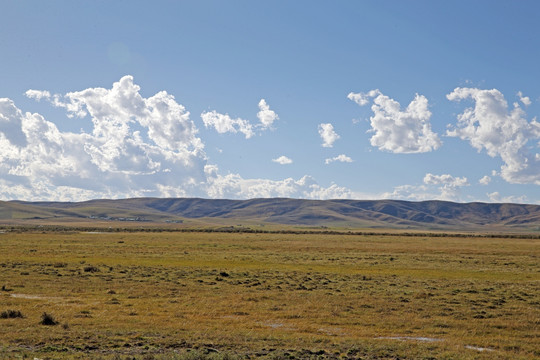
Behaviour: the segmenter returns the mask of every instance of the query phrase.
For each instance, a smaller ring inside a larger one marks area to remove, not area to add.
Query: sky
[[[0,200],[54,201],[79,201],[101,198],[159,197],[194,197],[241,199],[271,197],[318,199],[358,199],[445,200],[459,202],[506,202],[540,204],[540,90],[539,1],[303,1],[99,1],[51,1],[7,0],[0,3]]]

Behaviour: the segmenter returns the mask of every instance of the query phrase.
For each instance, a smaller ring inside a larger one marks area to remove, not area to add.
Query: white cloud
[[[440,193],[436,198],[452,201],[461,201],[461,192],[460,188],[466,186],[470,186],[466,177],[455,177],[451,175],[447,174],[439,175],[434,175],[429,173],[425,175],[423,180],[424,184],[429,185],[437,185]]]
[[[248,139],[255,135],[252,125],[248,121],[240,118],[233,119],[227,114],[223,114],[217,113],[215,110],[211,112],[204,112],[200,115],[206,128],[213,127],[219,133],[225,133],[230,132],[235,133],[240,132],[244,134],[247,140]]]
[[[395,187],[392,192],[387,192],[382,194],[382,198],[406,200],[411,201],[442,200],[447,201],[462,201],[461,188],[469,185],[467,178],[463,177],[455,177],[449,174],[437,175],[429,173],[423,177],[423,185],[403,185]]]
[[[294,162],[289,158],[288,157],[283,155],[275,159],[272,159],[272,161],[282,165],[291,164]]]
[[[345,162],[350,163],[354,161],[351,158],[344,154],[341,154],[337,156],[332,158],[328,158],[325,160],[325,164],[329,164],[333,162]]]
[[[280,180],[258,179],[244,179],[238,174],[234,174],[220,175],[217,165],[206,165],[205,172],[207,176],[206,192],[210,198],[257,198],[280,197],[296,198],[317,199],[321,200],[328,199],[343,199],[370,198],[370,194],[363,194],[352,192],[350,189],[333,184],[327,187],[324,187],[318,184],[315,179],[308,175],[306,175],[297,180],[290,178]]]
[[[353,198],[353,194],[349,189],[333,184],[326,188],[321,186],[311,177],[306,175],[298,180],[290,178],[278,181],[265,179],[243,179],[239,174],[218,175],[216,167],[211,166],[207,169],[208,177],[208,184],[207,193],[212,198],[257,198],[280,197],[298,198],[319,199],[330,199]]]
[[[239,118],[233,119],[227,114],[222,114],[215,111],[201,113],[201,117],[206,128],[212,127],[219,133],[235,133],[239,132],[244,134],[247,140],[255,135],[255,129],[264,130],[271,128],[275,120],[279,119],[278,115],[271,109],[264,99],[261,99],[258,105],[260,111],[256,114],[261,124],[255,126],[251,124],[249,120]]]
[[[35,90],[27,92],[28,98],[48,100],[53,106],[63,108],[71,118],[89,118],[93,127],[90,133],[61,132],[54,123],[35,113],[24,113],[9,99],[0,99],[0,190],[0,199],[80,201],[95,198],[120,198],[150,196],[172,197],[187,196],[243,198],[278,196],[320,199],[331,198],[349,198],[353,195],[350,190],[333,184],[327,187],[320,186],[309,175],[296,180],[290,178],[282,180],[244,179],[238,174],[221,175],[216,165],[208,164],[202,140],[197,136],[198,130],[184,107],[164,91],[147,98],[141,96],[139,86],[134,84],[132,76],[126,76],[113,84],[112,88],[91,88],[62,95]],[[220,115],[210,113],[209,125],[227,131],[228,120],[212,119]],[[232,122],[233,129],[251,136],[246,123]],[[275,160],[285,163],[289,159],[283,156]]]
[[[470,98],[475,102],[474,107],[465,109],[458,117],[458,124],[446,132],[448,136],[458,137],[468,142],[479,151],[485,150],[490,157],[500,157],[504,163],[501,168],[500,175],[509,183],[530,183],[540,185],[540,163],[535,154],[540,151],[538,141],[540,137],[540,124],[534,118],[530,123],[526,120],[524,111],[517,104],[510,110],[502,93],[495,89],[489,90],[482,90],[474,88],[457,88],[446,97],[452,101],[458,101]]]
[[[262,128],[267,128],[271,127],[275,120],[279,119],[278,115],[272,110],[270,110],[270,106],[266,103],[265,99],[261,99],[258,105],[260,111],[257,113],[257,117],[261,123]]]
[[[448,200],[446,199],[442,199],[439,193],[436,192],[424,185],[401,185],[395,187],[392,192],[386,192],[381,195],[381,199],[407,200],[408,201],[418,201],[435,200],[433,199],[442,200]]]
[[[322,146],[325,147],[333,147],[333,143],[341,137],[335,132],[332,124],[328,123],[321,123],[323,124],[319,124],[318,129],[319,135],[320,135],[323,142]]]
[[[388,199],[414,201],[420,201],[437,200],[459,202],[463,201],[460,191],[455,188],[450,188],[421,185],[401,185],[394,188],[392,192],[386,192],[381,195],[381,198]]]
[[[532,103],[529,97],[525,96],[523,96],[523,94],[520,90],[517,94],[521,102],[526,106],[528,106],[532,104]]]
[[[25,92],[25,95],[29,98],[39,101],[44,98],[45,99],[50,99],[51,95],[49,91],[45,91],[35,90],[30,89]]]
[[[11,100],[6,98],[0,98],[0,141],[2,145],[0,153],[0,160],[4,157],[18,156],[17,155],[18,148],[28,145],[27,137],[22,128],[24,116]]]
[[[0,142],[3,150],[0,156],[0,172],[2,176],[0,184],[0,197],[6,199],[13,198],[31,200],[78,200],[99,197],[112,198],[142,196],[161,196],[160,188],[173,187],[196,192],[197,184],[204,180],[204,166],[206,162],[203,143],[197,136],[197,129],[183,106],[177,103],[172,95],[160,92],[149,98],[142,97],[131,76],[125,76],[110,89],[92,88],[77,92],[52,96],[45,91],[27,92],[27,96],[36,99],[47,99],[55,106],[65,108],[71,117],[89,116],[93,125],[92,133],[62,132],[52,123],[39,114],[24,113],[9,99],[0,99]]]
[[[372,90],[366,93],[350,93],[347,97],[361,106],[367,105],[372,99],[373,103],[371,107],[374,115],[370,117],[371,127],[370,132],[374,133],[370,140],[371,145],[385,151],[389,151],[395,153],[418,153],[429,152],[437,149],[441,146],[441,142],[437,134],[432,131],[430,121],[431,113],[428,108],[428,101],[426,97],[417,94],[404,111],[401,111],[401,107],[398,102],[384,95],[378,90]]]
[[[454,187],[465,186],[469,185],[466,177],[455,177],[451,175],[447,174],[439,175],[434,175],[429,173],[424,176],[423,183],[431,185],[441,185]]]
[[[502,203],[530,203],[526,196],[525,195],[519,196],[501,196],[499,192],[493,192],[491,193],[487,193],[488,198],[491,202]]]
[[[488,185],[491,181],[491,177],[487,175],[486,175],[480,179],[479,182],[480,184],[484,185]]]
[[[356,93],[350,92],[347,97],[351,100],[355,102],[359,105],[362,106],[366,105],[370,102],[371,98],[374,98],[382,94],[381,93],[378,89],[376,89],[370,91],[366,93]]]

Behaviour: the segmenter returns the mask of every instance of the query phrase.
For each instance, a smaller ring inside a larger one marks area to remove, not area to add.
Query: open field
[[[17,233],[8,231],[0,235],[0,358],[11,359],[30,357],[55,359],[70,358],[135,359],[202,358],[257,358],[280,359],[303,358],[368,359],[531,359],[540,357],[540,239],[369,235],[205,233]],[[43,312],[53,315],[58,325],[40,325]]]

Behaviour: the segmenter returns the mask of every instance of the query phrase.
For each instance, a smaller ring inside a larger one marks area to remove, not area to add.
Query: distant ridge
[[[349,228],[395,228],[457,230],[513,230],[540,231],[540,206],[523,204],[467,203],[456,203],[444,201],[428,201],[416,202],[393,200],[310,200],[283,198],[268,198],[244,200],[219,200],[196,198],[134,198],[115,200],[95,200],[80,202],[32,202],[16,201],[0,202],[0,220],[1,224],[18,223],[41,223],[53,224],[74,221],[78,222],[117,221],[165,223],[181,223],[196,219],[202,223],[258,225],[273,224],[292,226],[319,226]]]

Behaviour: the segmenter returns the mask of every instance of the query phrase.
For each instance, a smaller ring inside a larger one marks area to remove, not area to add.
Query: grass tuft
[[[86,272],[98,272],[100,271],[98,267],[91,265],[87,265],[89,266],[86,266],[82,269]]]
[[[44,312],[41,317],[41,319],[40,324],[43,325],[53,326],[58,324],[59,322],[55,320],[55,319],[52,315],[45,312]]]
[[[0,319],[18,318],[22,318],[24,317],[22,313],[18,310],[7,310],[0,313]]]

